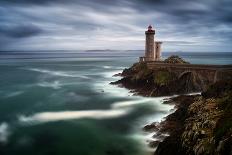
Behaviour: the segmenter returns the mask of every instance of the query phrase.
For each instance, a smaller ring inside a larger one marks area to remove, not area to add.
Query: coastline
[[[230,130],[232,126],[227,127],[223,134],[219,138],[215,139],[219,131],[217,126],[222,126],[223,129],[225,124],[220,124],[219,120],[223,119],[224,116],[226,120],[228,119],[220,111],[227,111],[219,106],[220,101],[226,98],[232,99],[229,92],[231,92],[231,72],[226,72],[226,78],[229,80],[221,79],[214,83],[207,83],[203,86],[208,88],[203,90],[203,87],[197,87],[200,89],[194,89],[194,83],[192,83],[191,78],[196,78],[191,76],[182,80],[182,82],[188,81],[187,85],[183,85],[189,89],[182,88],[184,93],[177,92],[178,96],[171,97],[162,104],[171,104],[175,107],[172,113],[163,118],[162,122],[155,122],[145,125],[143,129],[145,131],[152,134],[153,141],[150,141],[148,145],[155,150],[153,154],[158,155],[178,155],[180,154],[185,155],[194,154],[198,155],[206,153],[211,154],[218,154],[218,155],[228,153],[232,148],[226,149],[232,142],[232,133],[230,136]],[[167,96],[172,95],[176,92],[169,93],[171,92],[164,90],[171,87],[167,81],[166,86],[159,87],[151,81],[151,75],[153,76],[158,73],[140,66],[139,67],[135,64],[130,68],[125,70],[121,73],[114,75],[117,76],[121,76],[123,79],[110,83],[129,89],[134,95],[150,97]],[[155,90],[160,93],[152,93],[155,85]],[[159,88],[164,89],[159,92]],[[224,87],[228,88],[225,91]],[[200,90],[202,93],[198,94]],[[214,95],[219,93],[221,95]],[[212,95],[206,95],[211,93]]]
[[[177,143],[175,144],[176,146],[178,142],[179,144],[179,139],[181,134],[183,131],[184,120],[186,119],[186,115],[188,107],[189,107],[193,100],[197,95],[179,95],[177,96],[168,98],[168,100],[164,101],[163,104],[169,104],[175,106],[167,116],[163,117],[161,122],[154,122],[150,124],[145,125],[143,129],[146,132],[151,132],[155,131],[155,132],[152,136],[155,140],[150,142],[148,145],[150,146],[148,147],[154,148],[154,152],[161,150],[162,152],[166,147],[164,146],[170,143]],[[165,154],[172,154],[172,150],[171,152],[165,152]],[[160,152],[157,154],[162,154],[164,153]]]
[[[142,128],[140,129],[144,132],[147,133],[147,138],[145,142],[148,147],[149,148],[150,148],[149,152],[151,152],[148,154],[154,154],[156,151],[159,144],[160,143],[164,141],[169,141],[167,138],[176,133],[178,131],[173,131],[170,129],[174,127],[174,124],[171,122],[173,118],[174,119],[178,122],[175,123],[181,123],[177,121],[178,118],[174,116],[181,112],[179,110],[182,108],[187,109],[187,106],[181,106],[181,104],[177,101],[182,97],[187,96],[191,98],[199,94],[199,92],[194,92],[196,93],[191,93],[180,95],[182,94],[178,94],[169,96],[156,96],[163,98],[163,100],[161,104],[165,104],[173,106],[173,107],[169,109],[167,113],[157,121],[152,120],[152,122],[147,124],[144,124]],[[127,87],[122,84],[119,85],[115,84],[120,87],[124,87],[128,89],[129,93],[133,94],[135,96],[139,96],[148,97],[148,94],[139,91],[142,91],[139,89],[131,89]],[[120,73],[114,75],[115,77],[119,77],[123,75]],[[114,85],[114,83],[109,83]]]

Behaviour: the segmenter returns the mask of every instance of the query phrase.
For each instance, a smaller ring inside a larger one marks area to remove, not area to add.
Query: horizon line
[[[90,50],[82,49],[66,49],[68,50],[64,49],[52,49],[50,50],[0,50],[0,52],[40,52],[55,51],[79,51],[86,52],[91,51],[89,52],[94,51],[146,51],[143,49],[135,49],[131,50],[127,49],[88,49]],[[162,53],[186,53],[191,52],[198,53],[202,52],[217,53],[232,53],[232,51],[184,51],[178,50],[176,51],[162,51]]]

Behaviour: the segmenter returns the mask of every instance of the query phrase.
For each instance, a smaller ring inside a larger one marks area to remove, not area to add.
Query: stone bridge
[[[199,78],[202,79],[210,83],[213,83],[221,79],[231,79],[232,77],[232,65],[216,65],[198,64],[175,64],[159,62],[146,62],[148,68],[154,70],[162,69],[166,69],[173,72],[177,73],[180,76],[177,78],[181,78],[183,75],[188,74],[193,74],[198,76],[203,78]]]

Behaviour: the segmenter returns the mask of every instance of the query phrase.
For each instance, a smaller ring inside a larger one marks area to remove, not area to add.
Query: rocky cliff
[[[232,80],[227,81],[220,81],[208,87],[207,91],[203,92],[202,95],[190,96],[181,96],[173,98],[168,102],[174,102],[177,106],[177,110],[172,114],[168,116],[166,120],[160,123],[161,127],[159,128],[159,132],[168,132],[170,136],[169,136],[159,143],[155,155],[222,155],[232,155],[232,88]],[[157,128],[153,126],[154,130],[158,131]]]
[[[203,67],[197,67],[200,65],[189,65],[189,63],[177,56],[171,56],[165,60],[160,64],[156,64],[155,63],[153,67],[149,67],[147,63],[145,62],[136,63],[131,67],[127,69],[124,69],[120,75],[124,78],[118,81],[110,83],[113,84],[117,84],[132,90],[136,94],[146,96],[167,96],[175,94],[185,94],[195,92],[199,92],[205,90],[207,86],[217,81],[230,79],[232,76],[232,69],[225,69],[221,68],[217,70],[212,67],[208,69]],[[208,68],[211,65],[207,65]],[[170,68],[170,63],[172,64]]]
[[[167,68],[149,69],[145,63],[135,63],[133,66],[119,74],[123,78],[120,80],[112,83],[131,89],[136,94],[146,96],[167,96],[175,94],[185,94],[195,92],[202,92],[201,95],[182,95],[172,98],[164,103],[169,104],[176,104],[176,111],[168,116],[163,122],[159,123],[155,122],[144,127],[144,130],[149,132],[154,131],[157,133],[153,136],[161,140],[150,142],[150,147],[157,147],[155,155],[232,155],[232,75],[231,70],[221,71],[216,82],[212,78],[211,73],[203,72],[187,72],[183,74],[178,70]],[[176,57],[171,57],[164,61],[167,63],[178,63],[185,64],[188,62]]]

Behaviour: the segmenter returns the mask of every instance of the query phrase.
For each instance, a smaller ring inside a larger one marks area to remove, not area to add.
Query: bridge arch
[[[192,72],[191,70],[187,70],[183,72],[180,74],[179,73],[178,79],[179,79],[183,76],[189,73],[193,73]]]

